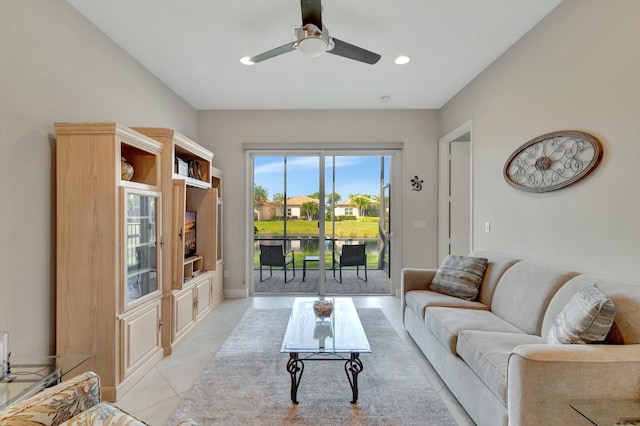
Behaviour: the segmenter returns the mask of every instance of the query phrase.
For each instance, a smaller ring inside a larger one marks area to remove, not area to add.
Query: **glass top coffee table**
[[[281,353],[289,353],[287,369],[291,377],[291,399],[294,404],[298,403],[297,392],[304,369],[304,361],[345,361],[344,367],[352,392],[352,404],[357,403],[358,393],[357,377],[363,368],[363,364],[359,357],[360,353],[371,353],[371,348],[355,307],[351,298],[326,298],[310,297],[308,298],[295,298],[293,304],[291,313],[281,348]],[[331,301],[333,305],[333,313],[327,318],[318,318],[314,311],[314,302],[319,300]]]
[[[62,378],[81,365],[91,359],[92,355],[68,355],[60,356],[53,355],[49,356],[42,356],[20,357],[11,358],[11,371],[5,379],[0,380],[0,409],[5,408],[15,403],[28,398],[48,387],[52,386],[61,382]]]

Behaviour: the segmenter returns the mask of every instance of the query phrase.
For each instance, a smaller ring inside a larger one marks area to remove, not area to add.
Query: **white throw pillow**
[[[547,343],[554,344],[597,343],[605,340],[613,324],[615,313],[615,307],[613,303],[594,283],[582,288],[570,299],[556,318],[547,337]]]

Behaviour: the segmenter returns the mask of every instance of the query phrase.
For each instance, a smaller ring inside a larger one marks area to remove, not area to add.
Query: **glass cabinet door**
[[[126,284],[124,290],[125,307],[145,296],[159,290],[158,275],[159,253],[157,246],[158,231],[157,229],[159,205],[159,196],[153,193],[149,194],[127,191],[125,196],[126,204],[125,240]]]

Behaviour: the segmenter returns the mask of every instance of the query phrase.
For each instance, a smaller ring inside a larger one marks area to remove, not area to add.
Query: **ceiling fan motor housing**
[[[323,31],[313,24],[307,24],[297,30],[297,49],[309,57],[316,57],[320,55],[324,52],[332,49],[335,46],[329,35],[328,31],[325,27]]]

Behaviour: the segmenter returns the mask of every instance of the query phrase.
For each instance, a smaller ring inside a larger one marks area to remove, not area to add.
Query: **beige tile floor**
[[[261,308],[291,308],[293,297],[254,297],[243,299],[227,299],[213,311],[206,321],[175,349],[173,354],[160,362],[115,404],[125,410],[154,426],[165,425],[171,414],[179,403],[181,394],[187,391],[223,343],[235,325],[250,306]],[[400,317],[400,299],[390,296],[353,296],[356,307],[376,307],[382,310],[403,341],[410,349],[422,372],[437,391],[459,425],[470,425],[474,424],[438,376],[404,329]]]

